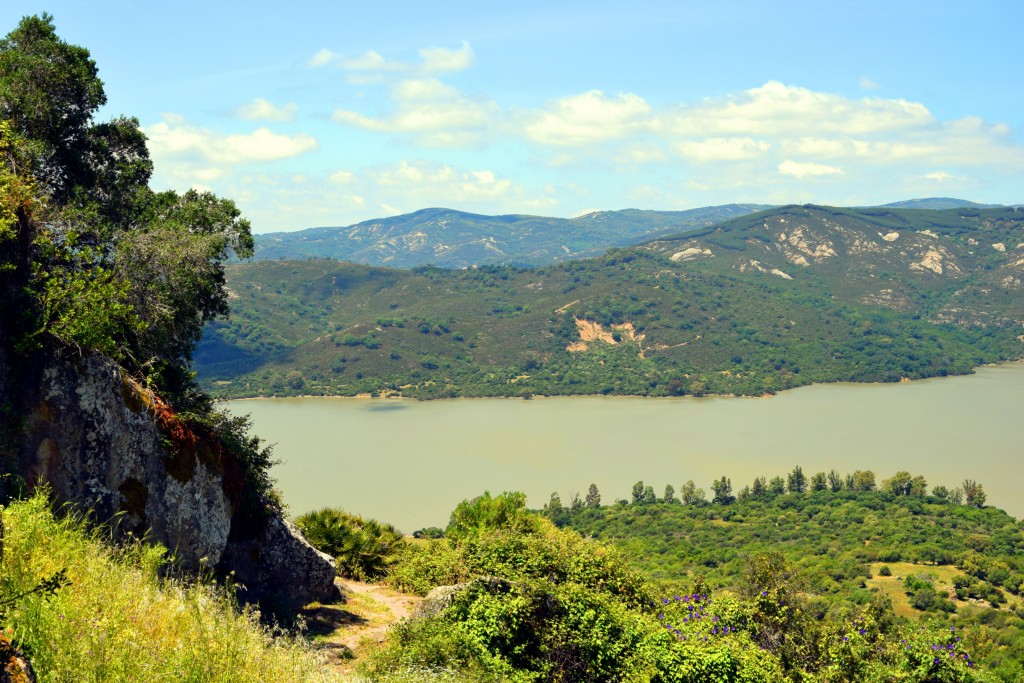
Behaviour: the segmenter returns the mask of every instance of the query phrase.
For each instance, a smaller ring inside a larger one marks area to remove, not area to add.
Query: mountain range
[[[487,216],[442,208],[430,208],[394,217],[375,219],[346,227],[325,227],[287,233],[270,233],[256,236],[256,259],[328,258],[398,268],[407,268],[427,264],[450,268],[460,268],[490,264],[539,265],[600,254],[609,247],[624,246],[666,235],[709,226],[727,219],[767,208],[763,205],[731,204],[683,211],[649,211],[632,209],[594,212],[571,219],[524,215]]]
[[[195,356],[199,379],[216,392],[231,396],[382,393],[422,397],[601,393],[657,395],[716,393],[759,394],[817,381],[888,381],[967,372],[979,364],[1024,356],[1020,335],[1024,313],[1024,210],[1015,208],[930,210],[881,208],[859,209],[807,205],[778,207],[630,247],[610,249],[601,256],[530,268],[491,266],[455,270],[428,267],[400,270],[318,259],[298,261],[260,261],[228,267],[232,317],[209,326]]]
[[[410,268],[425,265],[452,268],[492,265],[536,266],[601,255],[607,248],[629,246],[666,236],[705,228],[735,217],[771,208],[768,204],[729,204],[681,211],[660,211],[632,209],[593,212],[570,219],[516,214],[495,216],[475,214],[444,208],[429,208],[397,216],[373,219],[345,227],[320,227],[294,232],[267,233],[256,236],[255,258],[261,260],[325,258],[396,268]],[[965,200],[948,198],[926,198],[893,203],[885,208],[949,209],[954,208],[995,208]]]

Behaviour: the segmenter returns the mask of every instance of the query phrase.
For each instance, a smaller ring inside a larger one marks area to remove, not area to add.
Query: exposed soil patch
[[[330,663],[342,671],[352,671],[360,659],[370,651],[386,642],[388,629],[394,624],[410,617],[414,608],[423,599],[418,596],[401,593],[381,585],[364,583],[340,578],[335,580],[344,597],[344,602],[327,605],[317,604],[303,611],[303,616],[307,623],[307,631],[326,652]]]

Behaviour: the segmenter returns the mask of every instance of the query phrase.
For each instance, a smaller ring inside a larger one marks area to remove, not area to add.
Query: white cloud
[[[350,171],[340,170],[330,174],[329,179],[333,184],[344,185],[351,184],[355,179],[355,174]]]
[[[879,88],[879,84],[873,80],[866,76],[862,76],[859,80],[859,88],[866,90],[873,90]]]
[[[942,141],[936,136],[908,136],[904,139],[897,141],[842,137],[822,138],[801,138],[781,141],[780,148],[784,154],[825,159],[845,158],[876,162],[892,162],[934,155],[942,153]]]
[[[407,64],[399,61],[389,60],[385,59],[381,54],[373,50],[369,50],[359,57],[338,60],[339,65],[344,69],[350,71],[402,71],[409,68]]]
[[[310,59],[309,64],[312,67],[322,67],[328,65],[340,57],[340,56],[326,48],[322,48]]]
[[[555,166],[612,162],[619,171],[635,171],[638,165],[663,159],[669,149],[685,160],[704,164],[746,161],[763,163],[762,173],[796,157],[825,168],[871,165],[962,165],[999,167],[1014,170],[1024,169],[1024,149],[1006,123],[989,124],[977,117],[938,121],[923,104],[903,99],[872,97],[854,98],[772,81],[728,96],[655,109],[636,93],[608,96],[597,90],[555,100],[541,109],[497,117],[506,129],[538,144],[558,148],[576,147],[572,153],[559,153],[549,164]],[[784,167],[807,176],[814,171],[788,164]]]
[[[621,164],[638,165],[656,163],[661,163],[667,161],[667,156],[663,150],[656,145],[648,144],[646,145],[633,145],[626,148],[621,152],[618,159]]]
[[[519,186],[489,168],[462,169],[446,164],[423,160],[401,160],[394,164],[360,169],[344,186],[346,194],[364,197],[367,202],[378,206],[384,203],[409,211],[429,206],[471,207],[477,210],[499,212],[530,202],[534,204],[545,197],[530,196]]]
[[[293,121],[298,108],[295,103],[288,103],[279,107],[261,98],[256,98],[252,102],[235,108],[235,115],[240,118],[248,120],[281,121]]]
[[[539,143],[553,145],[586,145],[620,138],[643,128],[651,108],[639,95],[627,93],[609,97],[599,90],[592,90],[584,93],[556,100],[544,111],[530,115],[530,121],[523,127],[523,134],[529,139]]]
[[[276,161],[301,155],[319,148],[317,140],[308,134],[288,135],[279,135],[264,127],[242,134],[226,134],[186,123],[179,115],[165,115],[164,121],[145,128],[149,148],[157,162],[157,170],[175,175],[187,174],[206,180],[211,180],[228,174],[234,165]]]
[[[395,105],[393,113],[388,116],[375,118],[354,111],[339,109],[333,113],[332,118],[336,122],[370,131],[411,134],[418,144],[426,146],[462,146],[476,144],[489,127],[492,116],[497,112],[497,106],[490,102],[473,100],[457,89],[444,84],[435,79],[412,79],[399,82],[392,90],[392,99]]]
[[[697,141],[690,140],[677,143],[674,147],[680,155],[693,161],[702,162],[735,161],[756,158],[764,155],[772,146],[768,143],[747,137],[745,138],[713,138]]]
[[[845,172],[838,167],[808,162],[798,162],[790,160],[786,160],[778,165],[778,170],[781,174],[793,176],[797,178],[812,177],[834,175],[841,175]]]
[[[462,47],[456,50],[440,47],[423,48],[418,52],[422,61],[420,67],[424,71],[429,73],[452,72],[461,71],[471,67],[475,60],[475,56],[468,42],[463,42]]]
[[[181,124],[170,124],[165,122],[156,124],[146,129],[150,150],[156,155],[202,158],[208,161],[229,164],[270,161],[292,157],[317,149],[318,144],[315,138],[306,134],[291,136],[275,134],[266,128],[259,128],[248,134],[238,134],[224,135],[207,129]]]
[[[333,65],[349,73],[346,79],[351,83],[367,83],[384,80],[389,75],[402,74],[409,76],[425,77],[438,74],[462,71],[472,66],[475,61],[475,55],[469,43],[464,41],[460,48],[432,47],[423,48],[418,51],[419,61],[405,61],[387,58],[376,50],[368,50],[362,54],[354,57],[347,57],[325,48],[318,51],[309,61],[309,66],[318,67]]]
[[[771,81],[762,86],[722,99],[705,101],[698,105],[681,107],[664,115],[657,124],[667,134],[690,136],[716,134],[762,136],[825,133],[852,135],[919,128],[934,122],[931,113],[921,104],[899,99],[865,98],[854,100],[836,95]]]
[[[205,168],[192,169],[191,175],[196,178],[205,182],[212,182],[218,180],[226,175],[226,170],[222,168],[207,167]]]
[[[786,203],[863,198],[861,204],[878,201],[876,186],[921,197],[936,187],[982,187],[983,175],[1011,185],[1024,168],[1024,149],[1018,133],[1005,124],[971,117],[938,120],[923,103],[864,92],[848,96],[773,81],[725,96],[677,104],[653,104],[638,93],[581,92],[521,109],[461,90],[437,75],[473,65],[472,49],[465,42],[461,48],[427,48],[403,62],[372,50],[358,57],[324,54],[336,75],[384,80],[385,88],[360,88],[361,103],[337,109],[332,116],[337,124],[394,138],[384,148],[398,151],[377,166],[350,165],[309,171],[311,179],[291,195],[283,195],[286,188],[267,185],[267,198],[255,194],[261,205],[272,206],[298,227],[301,215],[306,225],[352,222],[378,215],[382,206],[398,213],[428,206],[448,206],[487,213],[538,211],[561,204],[567,211],[604,202],[671,208],[737,201]],[[232,169],[224,160],[249,164],[258,131],[244,132],[250,144],[190,126],[179,119],[167,118],[152,137],[163,154],[191,174],[189,182],[213,182]],[[496,157],[481,158],[465,151],[428,161],[414,160],[408,146],[465,147],[489,145]],[[279,158],[302,151],[302,136],[279,136],[280,146],[257,147],[265,156]],[[567,179],[574,178],[588,199],[574,198]],[[515,168],[534,167],[530,180],[522,180]]]

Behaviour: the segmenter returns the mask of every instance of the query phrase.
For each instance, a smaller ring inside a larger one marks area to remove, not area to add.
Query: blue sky
[[[202,187],[236,200],[259,232],[343,224],[437,205],[476,212],[571,216],[597,209],[643,208],[672,210],[735,202],[877,204],[915,197],[952,196],[992,203],[1024,203],[1024,80],[1018,28],[1024,24],[1024,2],[1010,1],[862,1],[574,2],[381,2],[143,2],[108,0],[1,0],[0,27],[8,32],[24,14],[50,12],[62,38],[92,51],[110,100],[101,116],[136,115],[149,135],[157,188]]]

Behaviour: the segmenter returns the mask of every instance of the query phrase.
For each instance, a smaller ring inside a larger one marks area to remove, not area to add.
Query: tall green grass
[[[159,570],[165,563],[164,549],[139,543],[115,546],[104,542],[102,531],[90,530],[79,516],[53,514],[45,493],[38,493],[30,499],[13,503],[2,511],[5,528],[4,550],[0,572],[0,600],[15,596],[65,567],[72,583],[51,596],[31,595],[5,607],[0,620],[7,634],[29,653],[41,683],[128,682],[183,682],[244,683],[250,681],[341,681],[303,639],[288,636],[262,625],[255,610],[239,610],[225,589],[208,583],[161,579]]]

